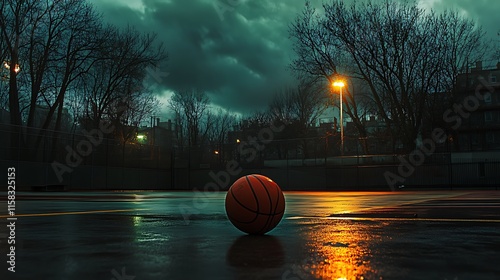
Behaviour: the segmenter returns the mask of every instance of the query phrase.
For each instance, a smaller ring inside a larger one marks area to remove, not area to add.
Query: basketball
[[[235,181],[228,191],[225,202],[226,214],[233,225],[240,230],[246,233],[254,235],[263,235],[276,227],[281,220],[283,216],[285,208],[285,201],[284,196],[279,186],[272,180],[265,176],[257,174],[253,174],[242,177]]]

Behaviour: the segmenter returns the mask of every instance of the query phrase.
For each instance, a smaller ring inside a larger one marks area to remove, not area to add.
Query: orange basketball
[[[227,215],[232,224],[240,230],[249,234],[264,234],[276,227],[282,218],[285,210],[285,201],[284,196],[279,186],[269,178],[262,175],[255,174],[242,177],[235,181],[228,191],[225,202],[225,206]]]

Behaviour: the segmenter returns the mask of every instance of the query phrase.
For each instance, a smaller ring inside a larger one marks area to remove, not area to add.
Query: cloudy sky
[[[119,26],[130,24],[142,31],[157,33],[160,40],[164,42],[169,58],[167,64],[158,66],[160,71],[170,73],[156,87],[163,104],[173,91],[194,88],[208,92],[214,106],[226,108],[234,112],[249,113],[265,107],[275,92],[294,83],[293,73],[288,70],[288,66],[294,55],[288,35],[288,26],[304,6],[304,0],[104,0],[90,0],[103,15],[106,21]],[[491,38],[498,39],[497,33],[500,29],[498,14],[500,10],[500,0],[419,0],[420,4],[426,8],[433,8],[439,11],[448,8],[457,9],[479,22]],[[312,1],[314,5],[320,6],[323,1]]]

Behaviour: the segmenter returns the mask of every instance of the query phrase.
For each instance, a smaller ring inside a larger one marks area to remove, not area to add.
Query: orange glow
[[[18,73],[20,72],[20,68],[19,64],[16,64],[15,67],[14,71],[16,72],[14,73]],[[10,69],[10,63],[6,61],[4,61],[4,66],[6,69]]]
[[[316,279],[329,279],[344,280],[367,279],[381,279],[377,271],[371,267],[370,260],[372,243],[376,243],[376,236],[370,236],[367,232],[359,231],[357,226],[353,225],[351,221],[337,221],[328,226],[317,228],[315,230],[306,232],[304,237],[311,242],[308,251],[308,257],[301,263],[297,269],[298,274],[304,276],[309,275]]]
[[[345,83],[342,81],[336,81],[331,84],[335,87],[341,87],[341,88],[345,86]]]

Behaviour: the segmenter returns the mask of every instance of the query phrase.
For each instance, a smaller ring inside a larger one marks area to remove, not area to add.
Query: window
[[[484,113],[484,118],[485,122],[492,122],[493,120],[493,112],[489,111],[485,112]]]
[[[495,75],[491,75],[490,78],[490,82],[492,83],[496,83],[497,81],[497,76]]]

